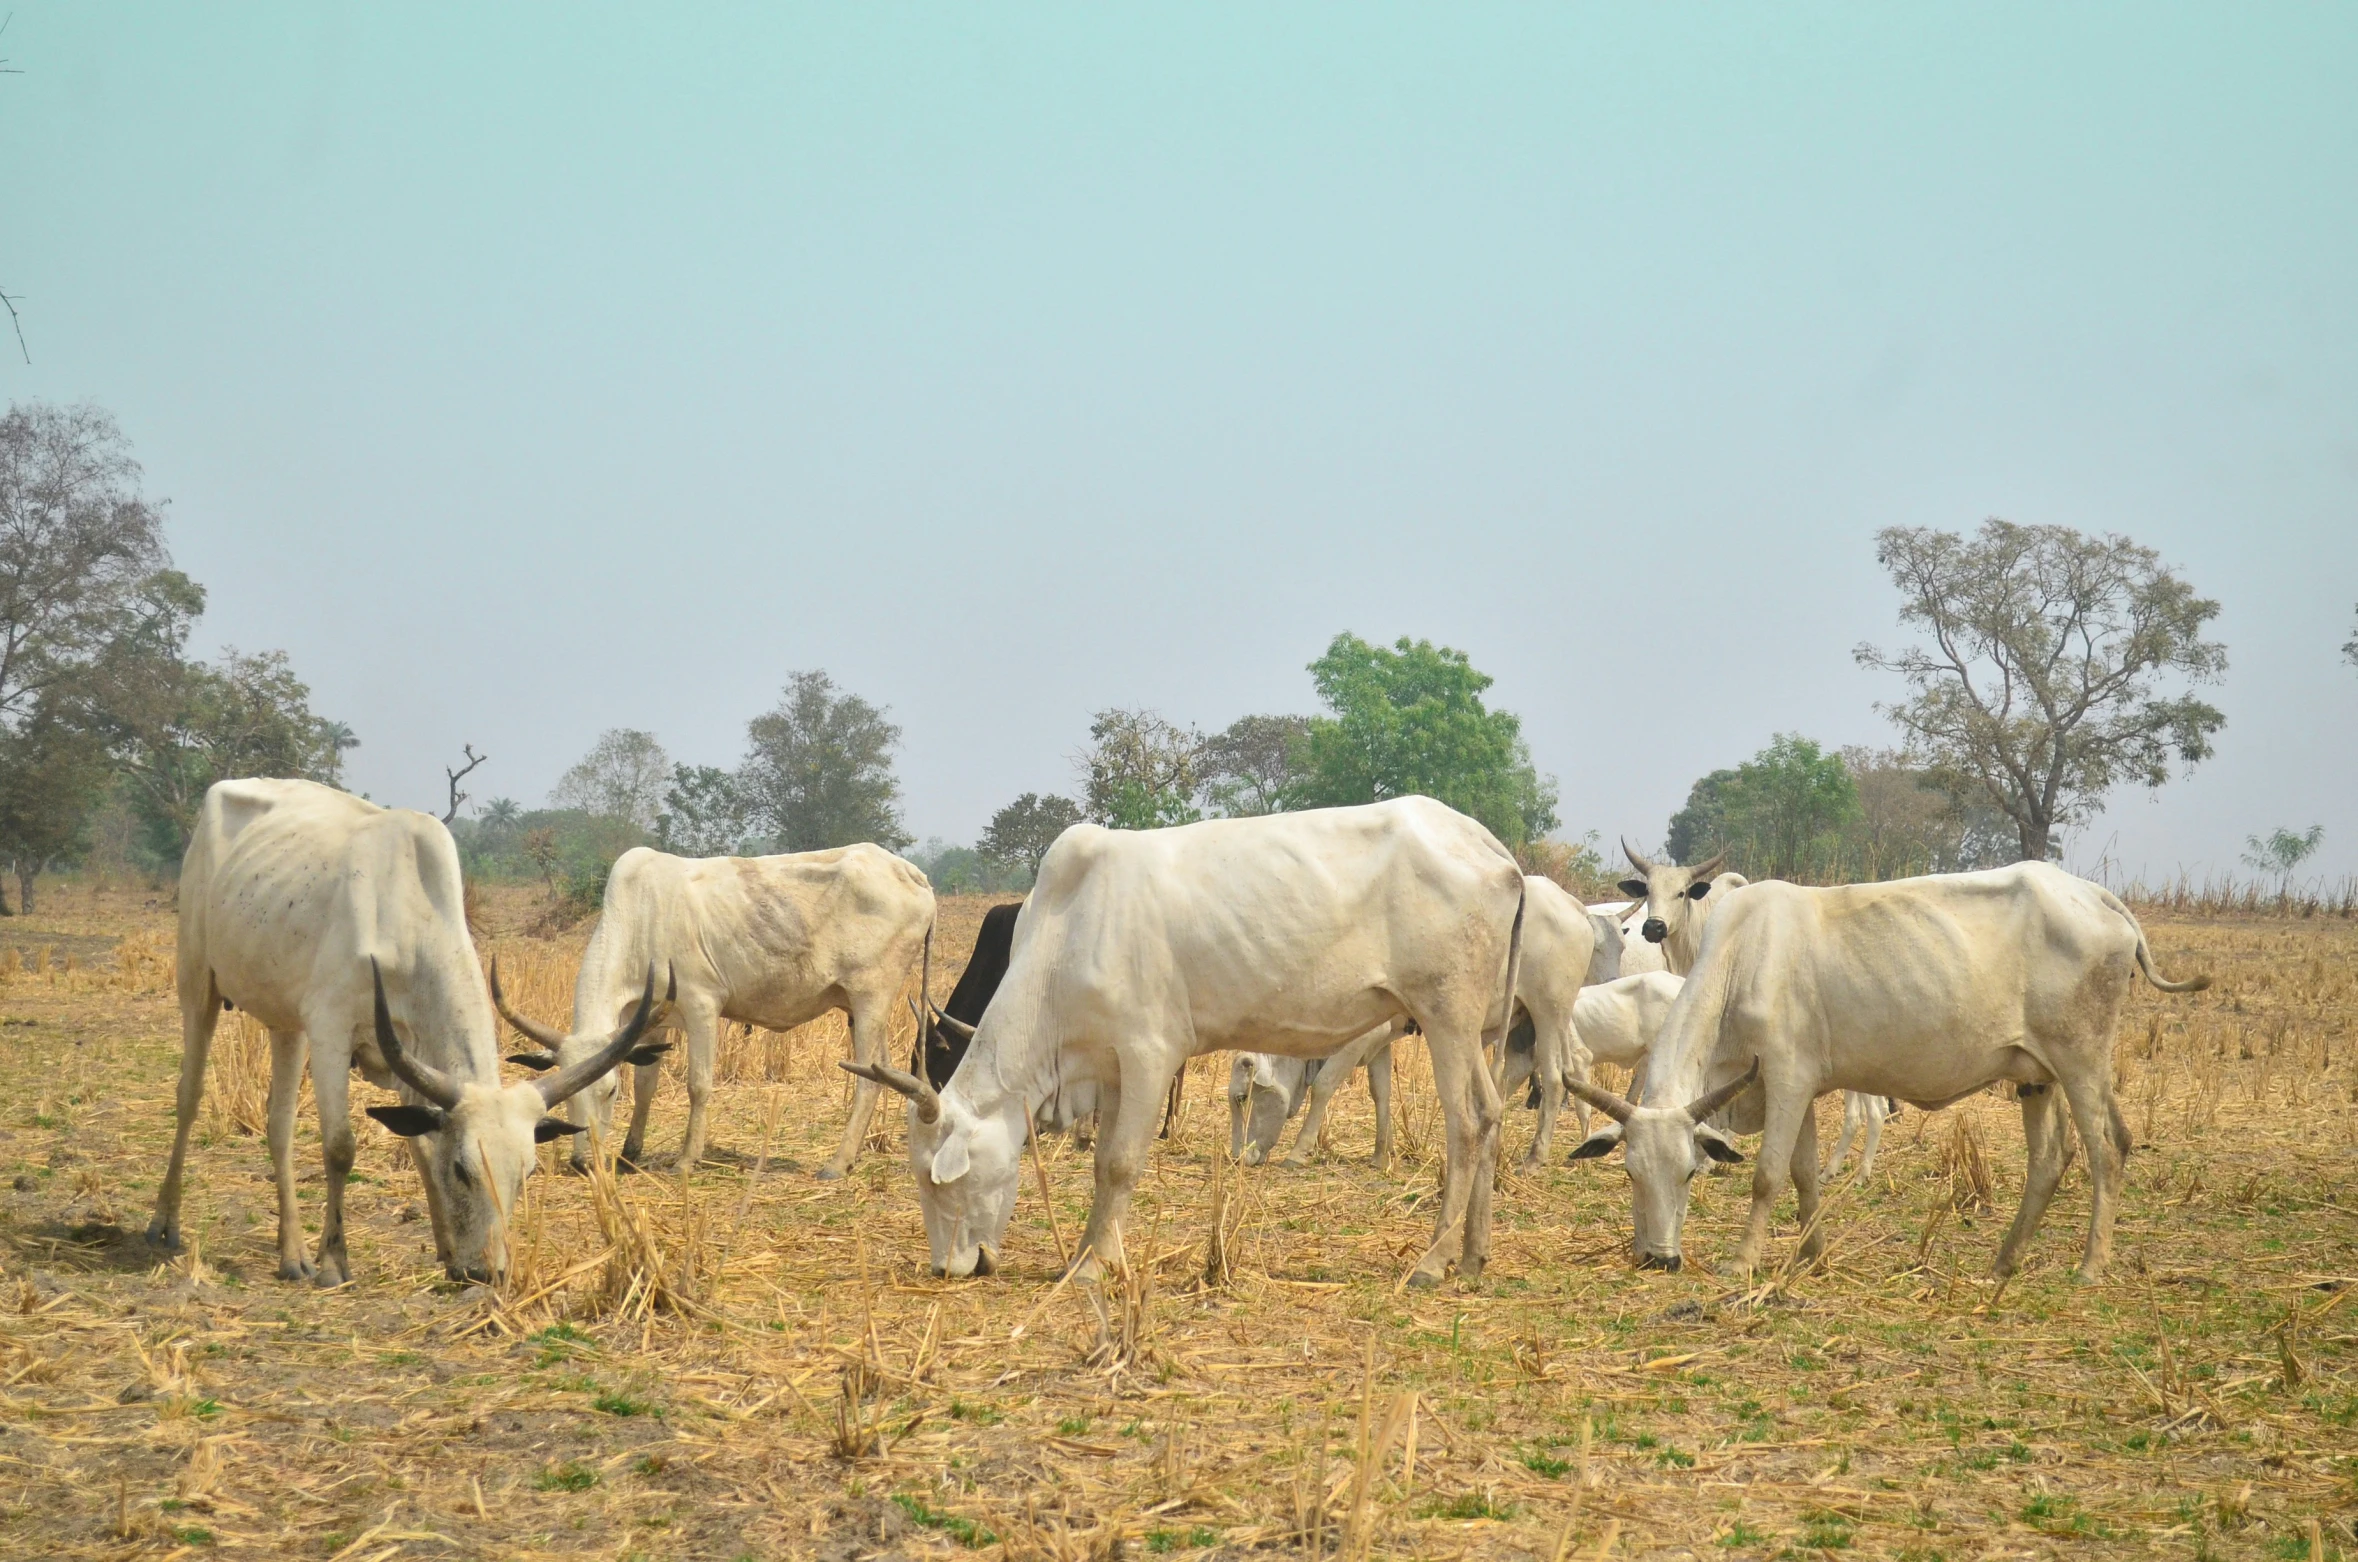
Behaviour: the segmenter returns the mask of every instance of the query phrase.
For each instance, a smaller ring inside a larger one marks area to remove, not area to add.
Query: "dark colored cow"
[[[970,960],[941,1011],[969,1028],[965,1034],[930,1017],[926,1027],[922,1057],[916,1060],[917,1071],[938,1090],[946,1087],[964,1057],[970,1038],[970,1028],[978,1024],[1008,969],[1013,934],[1021,902],[993,906],[985,914]]]

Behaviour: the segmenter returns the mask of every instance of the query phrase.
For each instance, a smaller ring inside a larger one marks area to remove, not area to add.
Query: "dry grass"
[[[1831,1202],[1829,1263],[1753,1290],[1625,1267],[1626,1183],[1612,1163],[1506,1179],[1492,1270],[1479,1289],[1406,1294],[1397,1282],[1428,1236],[1439,1122],[1421,1053],[1398,1055],[1399,1162],[1373,1174],[1364,1093],[1337,1099],[1333,1155],[1309,1171],[1225,1166],[1224,1059],[1198,1060],[1176,1140],[1158,1146],[1133,1225],[1132,1270],[1089,1289],[1055,1282],[1089,1199],[1089,1161],[1058,1139],[1030,1169],[999,1277],[957,1284],[931,1279],[895,1115],[850,1179],[811,1182],[842,1122],[841,1024],[730,1037],[710,1165],[691,1176],[537,1177],[510,1222],[516,1272],[500,1293],[440,1281],[406,1153],[369,1123],[349,1204],[356,1282],[330,1294],[276,1282],[267,1161],[247,1105],[208,1118],[191,1166],[190,1255],[162,1264],[138,1242],[168,1142],[177,1040],[164,909],[66,886],[0,936],[0,1059],[18,1085],[0,1118],[0,1243],[0,1556],[119,1557],[231,1553],[372,1562],[415,1556],[857,1557],[889,1554],[1487,1556],[1858,1554],[2358,1555],[2357,1201],[2347,1192],[2358,1086],[2358,926],[2337,917],[2148,922],[2166,969],[2215,971],[2211,993],[2134,1000],[2119,1049],[2124,1111],[2139,1140],[2110,1283],[2072,1285],[2086,1187],[2074,1172],[2023,1275],[2000,1293],[1985,1276],[2023,1175],[2013,1107],[1992,1097],[1892,1124],[1872,1183],[1846,1179]],[[561,1020],[584,929],[546,941],[494,890],[476,917],[525,1008]],[[1737,1239],[1748,1183],[1739,1176],[1700,1183],[1690,1241],[1706,1260]],[[945,992],[985,903],[948,904],[935,982]],[[666,1084],[649,1148],[677,1146],[685,1092]],[[316,1127],[304,1119],[304,1203],[319,1199]],[[246,1079],[267,1079],[267,1043],[244,1037]]]

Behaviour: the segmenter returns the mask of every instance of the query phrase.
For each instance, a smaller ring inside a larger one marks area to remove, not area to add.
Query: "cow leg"
[[[1494,1196],[1503,1137],[1504,1104],[1487,1070],[1474,1069],[1469,1076],[1470,1107],[1474,1117],[1476,1161],[1472,1174],[1459,1268],[1460,1279],[1470,1283],[1479,1279],[1489,1258]]]
[[[1864,1131],[1859,1176],[1863,1179],[1871,1175],[1879,1147],[1880,1138],[1886,1113],[1880,1099],[1869,1097],[1863,1110]]]
[[[879,1086],[871,1080],[862,1078],[857,1081],[843,1139],[833,1157],[815,1173],[818,1180],[834,1180],[843,1177],[858,1156],[866,1138],[877,1102]],[[851,1010],[851,1029],[855,1061],[867,1066],[886,1061],[888,1006],[859,1002]]]
[[[654,1062],[634,1066],[632,1078],[632,1116],[619,1159],[635,1166],[643,1158],[645,1137],[660,1080],[661,1063]]]
[[[1763,1133],[1755,1169],[1751,1208],[1746,1232],[1734,1257],[1721,1268],[1734,1277],[1748,1277],[1757,1269],[1768,1239],[1773,1209],[1793,1168],[1793,1148],[1802,1131],[1802,1119],[1813,1111],[1813,1098],[1806,1090],[1773,1084],[1768,1092]]]
[[[345,1284],[350,1278],[343,1217],[344,1193],[357,1153],[349,1106],[350,1062],[323,1055],[325,1050],[315,1042],[312,1060],[312,1076],[321,1129],[325,1180],[324,1205],[315,1276],[320,1287]],[[275,1127],[280,1079],[281,1036],[273,1032],[274,1054],[272,1120]],[[291,1134],[295,1089],[292,1078],[299,1078],[299,1066],[289,1069],[287,1118]],[[286,1038],[285,1055],[299,1062],[298,1037],[290,1033]],[[292,1175],[291,1144],[286,1166]]]
[[[1095,1187],[1090,1215],[1082,1237],[1073,1278],[1087,1281],[1106,1269],[1118,1273],[1126,1263],[1121,1226],[1152,1143],[1164,1090],[1163,1080],[1146,1077],[1152,1070],[1126,1066],[1120,1083],[1100,1085],[1098,1113],[1099,1133],[1095,1148]]]
[[[2024,1193],[2015,1218],[1997,1254],[1993,1271],[2001,1277],[2017,1272],[2024,1251],[2037,1230],[2072,1157],[2070,1134],[2063,1121],[2061,1093],[2051,1085],[2025,1087],[2020,1099],[2027,1165]]]
[[[1594,1058],[1589,1049],[1580,1041],[1576,1033],[1571,1037],[1563,1072],[1566,1079],[1575,1080],[1585,1085],[1593,1083]],[[1585,1102],[1571,1096],[1567,1102],[1575,1111],[1580,1131],[1579,1137],[1584,1141],[1592,1131],[1591,1111]]]
[[[1436,1033],[1433,1026],[1426,1025],[1427,1042],[1444,1121],[1445,1161],[1433,1242],[1408,1277],[1410,1287],[1437,1287],[1447,1275],[1446,1241],[1467,1218],[1471,1192],[1467,1182],[1477,1155],[1478,1116],[1470,1107],[1476,1093],[1468,1074],[1481,1073],[1487,1079],[1486,1063],[1472,1044],[1454,1042]]]
[[[1366,1066],[1367,1080],[1376,1120],[1376,1132],[1373,1165],[1377,1171],[1389,1170],[1393,1148],[1392,1091],[1392,1047],[1387,1042],[1370,1057]]]
[[[180,1225],[186,1154],[201,1101],[211,1041],[221,1011],[208,983],[205,993],[197,1003],[183,1002],[183,1052],[176,1105],[176,1129],[174,1142],[147,1235],[149,1244],[175,1253],[183,1247]]]
[[[708,1115],[716,1062],[719,1027],[718,1011],[695,1008],[682,1016],[686,1033],[688,1115],[679,1164],[684,1169],[697,1167],[704,1158],[708,1140]],[[855,1094],[854,1118],[863,1135],[867,1116],[859,1111],[860,1098]],[[863,1080],[868,1107],[872,1110],[877,1087]]]
[[[312,1279],[318,1271],[306,1254],[296,1195],[294,1156],[295,1119],[304,1060],[301,1032],[271,1031],[272,1071],[267,1107],[266,1139],[272,1163],[279,1218],[279,1278],[289,1280]],[[324,1127],[325,1091],[320,1092]]]
[[[1229,1153],[1232,1160],[1241,1158],[1245,1150],[1245,1129],[1251,1084],[1249,1065],[1240,1058],[1233,1063],[1227,1089],[1231,1132]]]
[[[1822,1254],[1825,1244],[1820,1214],[1821,1207],[1818,1168],[1819,1143],[1816,1128],[1815,1102],[1801,1115],[1790,1164],[1797,1200],[1797,1215],[1802,1231],[1800,1255],[1804,1261],[1814,1260]]]
[[[1337,1085],[1350,1070],[1334,1067],[1331,1063],[1321,1069],[1310,1085],[1308,1105],[1291,1151],[1281,1164],[1299,1168],[1308,1164],[1318,1144],[1327,1110]]]
[[[1526,1173],[1538,1170],[1550,1148],[1556,1120],[1564,1094],[1563,1083],[1564,1058],[1568,1049],[1578,1043],[1570,1036],[1568,1024],[1564,1034],[1552,1040],[1543,1034],[1536,1039],[1534,1056],[1539,1085],[1539,1103],[1534,1135],[1519,1169]]]
[[[1838,1176],[1859,1128],[1862,1096],[1855,1092],[1846,1092],[1844,1117],[1831,1162],[1821,1176],[1829,1182]]]
[[[2100,1280],[2109,1258],[2115,1213],[2124,1178],[2125,1158],[2111,1132],[2114,1115],[2107,1079],[2093,1067],[2080,1077],[2065,1071],[2061,1085],[2087,1157],[2092,1189],[2092,1209],[2087,1243],[2077,1278],[2085,1284]],[[2109,1070],[2109,1052],[2100,1067]]]

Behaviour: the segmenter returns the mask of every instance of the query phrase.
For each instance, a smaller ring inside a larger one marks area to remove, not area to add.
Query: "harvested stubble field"
[[[178,1045],[167,907],[69,885],[0,930],[0,1060],[13,1084],[0,1123],[7,1275],[0,1279],[0,1556],[671,1557],[1174,1554],[1602,1557],[1608,1555],[2358,1555],[2358,1198],[2349,1191],[2358,1080],[2358,925],[2344,919],[2148,920],[2165,969],[2216,973],[2211,993],[2133,999],[2118,1058],[2135,1155],[2113,1278],[2086,1290],[2071,1281],[2087,1194],[2075,1167],[2024,1275],[2000,1291],[1986,1271],[2022,1176],[2015,1109],[1994,1096],[1893,1123],[1873,1178],[1837,1192],[1828,1265],[1750,1287],[1626,1267],[1627,1189],[1616,1162],[1506,1178],[1493,1268],[1478,1288],[1407,1293],[1397,1283],[1428,1235],[1439,1121],[1421,1055],[1402,1049],[1399,1164],[1374,1173],[1364,1091],[1338,1097],[1329,1158],[1311,1170],[1225,1168],[1224,1058],[1196,1063],[1176,1139],[1158,1146],[1132,1230],[1133,1276],[1094,1293],[1053,1284],[1091,1188],[1087,1155],[1053,1141],[1019,1208],[1000,1276],[956,1284],[931,1279],[894,1110],[849,1180],[811,1181],[842,1120],[841,1023],[729,1041],[711,1164],[691,1176],[537,1177],[513,1224],[517,1271],[499,1294],[441,1280],[407,1156],[368,1121],[351,1201],[355,1283],[327,1294],[274,1279],[273,1206],[258,1128],[265,1049],[238,1017],[223,1026],[188,1206],[191,1253],[163,1264],[140,1241],[168,1142]],[[562,1019],[583,933],[532,939],[530,903],[491,895],[480,923],[530,1013]],[[1701,1181],[1689,1249],[1705,1260],[1734,1241],[1748,1178]],[[985,903],[945,902],[935,991],[953,980]],[[662,1091],[651,1150],[676,1146],[685,1102],[675,1076]],[[304,1120],[304,1201],[320,1196],[316,1129]],[[1216,1201],[1227,1277],[1205,1278]],[[1510,1160],[1531,1123],[1509,1118]]]

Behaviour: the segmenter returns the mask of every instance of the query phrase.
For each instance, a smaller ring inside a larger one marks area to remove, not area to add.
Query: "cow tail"
[[[1503,1051],[1513,1027],[1513,1012],[1519,978],[1524,923],[1529,888],[1517,872],[1518,904],[1510,932],[1510,943],[1506,969],[1503,1015],[1499,1043]]]
[[[2212,985],[2213,978],[2206,972],[2183,981],[2170,981],[2158,973],[2144,930],[2132,912],[2116,899],[2115,904],[2130,924],[2136,936],[2135,958],[2142,973],[2158,990],[2171,993],[2185,993],[2206,990]]]
[[[924,936],[921,960],[920,990],[916,1016],[917,1024],[912,1053],[911,1072],[921,1078],[926,1078],[926,1042],[932,1024],[930,992],[930,956],[935,924],[935,918],[930,918]]]

